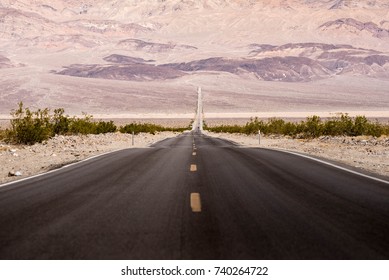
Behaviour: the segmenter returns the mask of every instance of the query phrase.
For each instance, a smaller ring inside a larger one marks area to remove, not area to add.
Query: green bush
[[[314,138],[323,135],[323,124],[320,117],[316,116],[312,116],[307,118],[306,122],[302,123],[302,130],[304,134],[307,138]]]
[[[104,121],[99,121],[97,122],[93,121],[93,116],[85,113],[83,118],[79,118],[73,117],[70,121],[69,128],[69,132],[72,134],[81,134],[85,135],[90,134],[100,134],[116,132],[117,128],[113,121],[106,122]]]
[[[364,116],[356,116],[355,118],[351,118],[348,114],[340,114],[342,115],[324,121],[318,116],[313,116],[309,117],[304,121],[298,123],[294,122],[287,122],[281,119],[273,118],[263,121],[256,118],[252,118],[244,126],[232,125],[223,125],[211,127],[207,127],[204,129],[214,132],[241,133],[248,134],[257,134],[259,130],[264,134],[270,134],[287,135],[293,137],[316,138],[324,135],[339,136],[351,136],[368,135],[378,137],[382,135],[389,135],[389,124],[384,124],[377,122],[371,122]]]
[[[70,130],[71,120],[67,114],[65,117],[64,112],[64,108],[54,109],[54,115],[52,119],[52,132],[55,136],[55,134],[61,135],[59,134],[65,134],[69,133]]]
[[[283,126],[282,133],[283,135],[294,136],[299,134],[302,133],[302,129],[303,130],[302,126],[293,122],[286,122]]]
[[[365,134],[368,135],[379,137],[382,135],[389,135],[389,124],[385,125],[381,125],[378,121],[375,123],[367,123],[365,128],[366,132]]]
[[[24,108],[20,101],[18,109],[11,112],[13,118],[11,121],[11,129],[6,130],[5,135],[0,134],[0,139],[5,138],[10,142],[22,144],[32,144],[46,140],[56,135],[93,134],[111,133],[117,131],[117,128],[113,121],[94,121],[93,116],[85,113],[82,118],[73,117],[71,118],[65,114],[64,108],[54,109],[52,116],[49,109],[32,111],[28,108]],[[133,123],[121,127],[120,131],[124,133],[130,133],[134,132],[137,134],[141,132],[154,134],[160,131],[165,131],[182,132],[191,129],[189,124],[187,127],[165,127],[158,125],[147,123]]]
[[[186,130],[191,130],[190,126],[184,127],[166,127],[159,125],[148,123],[140,123],[134,122],[120,127],[119,131],[122,133],[132,133],[136,134],[143,133],[149,133],[154,135],[157,132],[167,131],[176,132],[182,132]]]
[[[209,130],[218,133],[224,132],[227,133],[244,133],[244,127],[236,125],[230,126],[232,125],[219,125],[221,126],[212,127],[204,126],[202,127],[206,130]]]
[[[28,108],[24,108],[22,103],[20,101],[18,109],[12,111],[11,114],[14,117],[11,121],[11,129],[7,129],[7,138],[18,144],[33,144],[37,142],[41,142],[48,139],[52,133],[52,126],[50,122],[50,118],[49,111],[47,108],[43,110],[39,109],[36,112],[32,111]]]
[[[354,124],[352,130],[352,134],[357,135],[364,135],[369,133],[368,128],[370,124],[368,120],[365,116],[356,116],[354,120]]]
[[[32,144],[44,141],[55,135],[80,134],[96,134],[116,132],[117,128],[113,121],[106,122],[104,121],[94,122],[92,116],[84,113],[84,118],[79,118],[75,117],[71,118],[67,115],[64,114],[64,108],[55,109],[53,115],[50,114],[50,110],[46,108],[42,110],[32,111],[28,108],[24,108],[22,101],[18,105],[18,109],[12,111],[11,114],[13,118],[11,121],[11,129],[6,130],[5,137],[7,141],[19,144]]]
[[[148,133],[154,134],[159,130],[163,128],[161,127],[156,126],[158,125],[143,123],[134,123],[136,122],[123,126],[118,130],[122,133],[131,133],[138,134],[143,132]]]
[[[100,121],[96,123],[96,134],[112,133],[117,131],[117,127],[114,123],[113,121],[106,122],[104,121]]]
[[[254,134],[258,133],[259,130],[264,131],[266,127],[265,123],[257,118],[251,118],[250,122],[246,123],[246,125],[240,130],[244,133],[248,135],[250,134]],[[234,129],[237,131],[240,129],[236,125]]]
[[[69,131],[72,134],[81,134],[85,135],[90,134],[96,134],[96,125],[92,120],[92,116],[84,113],[84,118],[79,118],[73,117],[70,122]]]
[[[271,134],[283,134],[284,132],[285,121],[281,119],[273,118],[271,118],[267,123],[267,125],[260,131],[262,131],[263,129],[264,133]]]

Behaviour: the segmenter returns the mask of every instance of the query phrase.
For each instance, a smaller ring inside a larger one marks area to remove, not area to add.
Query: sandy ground
[[[64,165],[82,160],[92,156],[115,150],[127,148],[146,147],[153,143],[169,137],[173,137],[178,134],[167,132],[154,135],[142,134],[135,136],[135,145],[132,147],[132,136],[127,134],[115,133],[100,135],[76,136],[57,136],[42,144],[36,144],[32,146],[0,144],[0,183],[9,182],[58,168]],[[230,140],[247,147],[258,147],[282,149],[304,153],[335,161],[365,170],[369,172],[389,177],[389,137],[376,138],[372,137],[323,137],[318,139],[308,140],[295,139],[283,137],[261,137],[261,145],[258,144],[258,136],[250,136],[233,134],[205,132],[209,135]]]

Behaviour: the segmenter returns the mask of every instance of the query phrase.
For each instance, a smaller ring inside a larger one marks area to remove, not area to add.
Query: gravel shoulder
[[[135,136],[134,146],[132,143],[132,135],[119,133],[112,133],[101,135],[73,136],[57,136],[43,143],[30,146],[24,145],[8,145],[0,142],[0,184],[46,172],[71,163],[83,160],[96,155],[120,149],[147,147],[151,144],[170,137],[175,137],[179,133],[164,132],[153,135],[149,134],[140,134]],[[275,136],[261,137],[261,144],[258,143],[258,136],[251,136],[235,134],[205,132],[208,136],[218,137],[233,141],[247,147],[257,147],[283,149],[312,155],[341,163],[383,176],[389,177],[389,137],[374,138],[365,136],[361,137],[323,137],[316,139],[296,139]]]

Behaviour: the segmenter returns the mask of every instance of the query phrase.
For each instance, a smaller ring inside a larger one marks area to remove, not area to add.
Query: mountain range
[[[197,86],[204,87],[205,108],[216,112],[300,111],[321,110],[328,111],[351,110],[387,111],[389,107],[389,33],[389,1],[373,0],[198,0],[88,0],[84,1],[58,0],[47,2],[39,0],[0,0],[0,80],[3,90],[0,94],[0,114],[5,115],[21,100],[33,106],[61,106],[73,113],[87,111],[92,113],[125,115],[129,112],[136,113],[158,112],[163,113],[191,113]],[[304,96],[299,102],[295,98]],[[369,93],[369,101],[364,99]],[[333,96],[335,88],[338,94]]]

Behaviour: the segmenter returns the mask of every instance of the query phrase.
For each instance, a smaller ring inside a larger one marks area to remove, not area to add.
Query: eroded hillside
[[[0,66],[3,72],[0,82],[6,90],[0,94],[1,103],[0,114],[7,114],[20,99],[38,105],[66,105],[70,111],[76,111],[76,104],[83,104],[84,111],[95,112],[107,111],[124,112],[130,109],[122,104],[132,103],[139,111],[151,110],[155,104],[159,104],[158,112],[174,112],[177,108],[176,103],[189,104],[179,111],[186,112],[195,98],[195,94],[187,96],[171,93],[196,88],[199,84],[213,93],[208,98],[210,108],[234,111],[278,110],[286,105],[274,106],[273,100],[277,94],[287,95],[285,88],[277,83],[296,84],[294,92],[311,92],[310,98],[318,98],[326,110],[331,110],[330,89],[336,88],[342,97],[344,93],[362,95],[366,91],[379,95],[373,104],[383,104],[376,111],[389,106],[389,96],[380,94],[385,92],[389,79],[389,7],[388,1],[312,0],[217,0],[187,1],[177,0],[156,1],[142,0],[132,1],[116,0],[74,1],[56,0],[52,1],[0,0]],[[115,93],[98,94],[103,90],[97,87],[100,79],[123,81],[119,84],[104,83]],[[323,88],[303,84],[326,80],[330,86]],[[349,98],[355,111],[364,102]],[[250,104],[243,104],[245,94],[250,94]],[[356,79],[361,82],[361,86],[347,82]],[[262,105],[266,88],[266,98],[268,106]],[[115,94],[120,100],[109,98],[109,94]],[[297,104],[289,110],[302,110]],[[230,102],[231,96],[235,96],[237,102]],[[332,108],[337,111],[349,106]],[[147,95],[154,98],[140,98]],[[350,86],[358,87],[350,91]],[[286,97],[285,102],[292,104]]]

